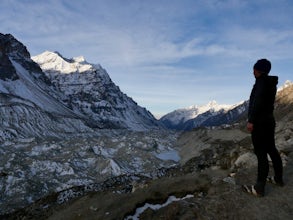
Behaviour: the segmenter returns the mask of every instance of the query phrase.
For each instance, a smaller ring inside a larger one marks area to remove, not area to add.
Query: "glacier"
[[[104,130],[97,133],[88,134],[83,137],[69,135],[62,140],[56,139],[39,140],[35,138],[26,139],[15,141],[6,141],[0,145],[0,151],[1,156],[0,165],[0,194],[1,198],[0,205],[0,215],[14,211],[53,193],[65,191],[73,187],[80,186],[88,186],[99,183],[116,176],[125,175],[139,175],[151,178],[157,177],[161,175],[159,169],[177,166],[179,162],[178,150],[173,146],[179,134],[166,131],[131,132],[123,130]],[[172,156],[163,156],[167,152],[172,152]]]

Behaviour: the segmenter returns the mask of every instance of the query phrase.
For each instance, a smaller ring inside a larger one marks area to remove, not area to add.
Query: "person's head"
[[[262,75],[268,75],[271,69],[271,62],[269,60],[265,59],[261,59],[259,60],[254,64],[253,68],[254,72],[254,76],[257,78]]]

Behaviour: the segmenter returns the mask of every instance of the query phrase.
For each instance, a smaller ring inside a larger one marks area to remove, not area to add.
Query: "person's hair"
[[[264,74],[268,75],[271,69],[271,62],[269,60],[265,59],[261,59],[259,60],[255,63],[253,68],[258,71],[262,74]]]

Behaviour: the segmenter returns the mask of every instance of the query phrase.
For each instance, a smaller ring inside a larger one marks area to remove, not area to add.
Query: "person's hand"
[[[253,131],[253,127],[254,127],[252,123],[248,122],[247,125],[247,129],[250,133],[251,132]]]

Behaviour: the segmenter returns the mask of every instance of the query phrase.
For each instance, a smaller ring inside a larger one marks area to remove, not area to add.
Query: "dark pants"
[[[270,123],[266,123],[261,125],[255,125],[252,134],[252,140],[254,148],[254,151],[257,157],[258,163],[257,182],[255,186],[257,191],[264,193],[265,183],[266,185],[266,179],[268,175],[269,171],[269,164],[267,156],[268,153],[272,161],[275,175],[275,180],[282,182],[283,170],[282,161],[278,151],[276,148],[274,134],[275,136],[275,121]]]

